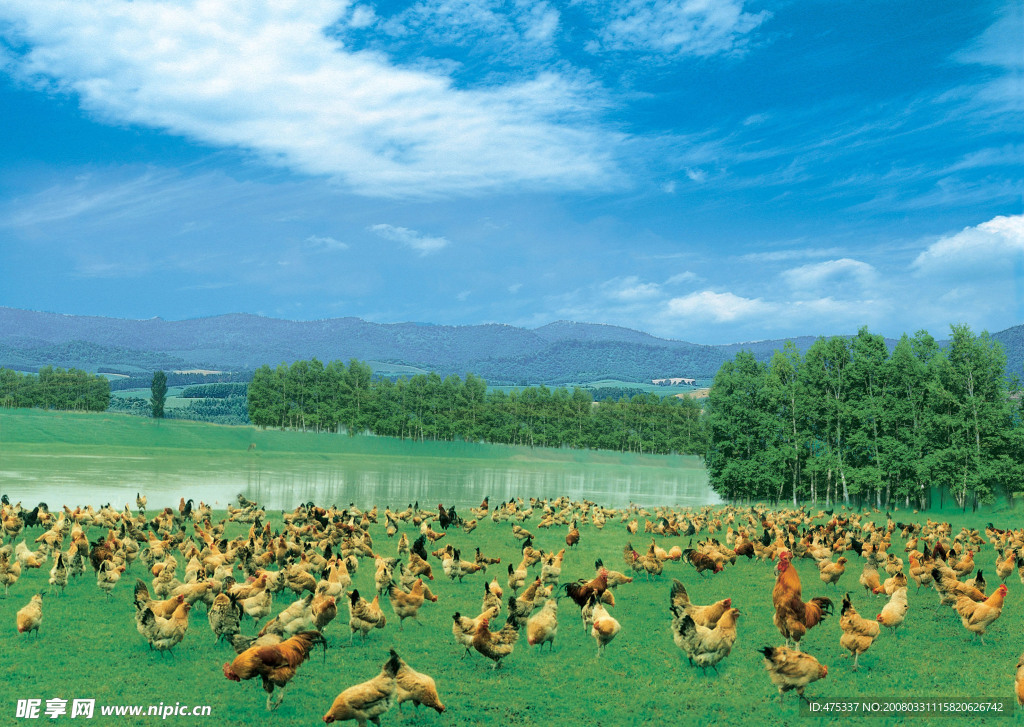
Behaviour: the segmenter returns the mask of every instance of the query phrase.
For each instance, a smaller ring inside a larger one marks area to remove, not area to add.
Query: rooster
[[[301,664],[308,659],[312,648],[318,644],[326,646],[322,635],[316,631],[305,631],[296,634],[290,638],[277,644],[253,646],[242,651],[230,664],[226,663],[222,667],[225,677],[229,680],[238,682],[260,676],[262,681],[263,688],[268,694],[266,706],[268,710],[276,709],[283,701],[285,689]],[[276,703],[271,703],[275,686],[280,689]]]
[[[608,587],[608,571],[602,567],[597,576],[589,581],[580,579],[574,583],[569,583],[563,584],[562,588],[568,597],[576,603],[581,609],[585,606],[592,596],[596,596],[599,601]]]
[[[682,551],[682,557],[695,567],[697,573],[703,577],[704,571],[710,571],[714,574],[721,572],[723,568],[716,560],[709,555],[688,547]]]
[[[809,629],[821,622],[828,615],[832,613],[833,604],[830,599],[823,597],[816,597],[807,602],[801,601],[802,590],[800,578],[790,560],[791,554],[785,551],[779,554],[778,576],[771,596],[776,610],[773,620],[781,635],[789,641],[793,640],[795,650],[799,652],[799,642]]]

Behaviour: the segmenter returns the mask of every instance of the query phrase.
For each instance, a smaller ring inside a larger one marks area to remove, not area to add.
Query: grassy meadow
[[[346,687],[376,676],[392,647],[414,668],[435,678],[446,713],[394,709],[381,719],[384,725],[543,725],[581,722],[590,725],[683,724],[837,724],[846,719],[802,716],[794,693],[780,704],[756,648],[783,643],[772,621],[773,565],[742,559],[719,574],[702,578],[687,563],[667,562],[662,576],[619,587],[613,612],[623,629],[599,660],[593,639],[583,631],[577,606],[563,597],[559,607],[559,633],[552,652],[531,650],[523,636],[500,670],[476,653],[464,658],[451,633],[452,613],[479,614],[485,577],[469,576],[461,583],[448,581],[435,558],[432,588],[440,600],[422,606],[419,625],[410,621],[402,632],[385,599],[386,629],[373,631],[365,643],[349,644],[347,604],[339,604],[339,618],[324,630],[329,647],[301,667],[278,711],[268,715],[258,680],[235,684],[225,679],[220,666],[235,657],[229,644],[215,644],[202,604],[191,611],[189,631],[170,657],[151,651],[135,628],[132,592],[136,577],[152,582],[141,561],[134,563],[107,601],[89,569],[62,594],[45,595],[40,635],[24,637],[15,630],[15,613],[37,592],[46,592],[50,560],[40,570],[26,570],[5,599],[0,589],[0,678],[6,686],[0,701],[0,724],[23,724],[14,718],[18,699],[96,699],[95,724],[152,725],[158,717],[100,717],[100,705],[211,705],[210,718],[168,717],[168,723],[230,725],[319,723],[335,696]],[[854,671],[840,644],[839,607],[845,590],[862,616],[874,618],[886,600],[868,596],[857,582],[864,560],[848,551],[849,565],[837,589],[822,584],[812,560],[796,560],[805,600],[824,594],[835,602],[835,615],[809,632],[802,647],[829,667],[828,677],[807,687],[810,699],[984,699],[1012,697],[1015,666],[1024,645],[1024,587],[1013,573],[1003,614],[988,631],[985,644],[973,643],[954,611],[938,604],[936,591],[909,589],[910,612],[898,638],[884,631]],[[401,456],[403,443],[371,438],[325,437],[178,421],[157,423],[123,415],[38,412],[0,412],[0,475],[11,452],[50,455],[84,450],[98,457],[135,452],[219,453],[225,466],[256,455],[298,462],[369,447],[378,456]],[[694,603],[703,604],[729,597],[741,612],[736,647],[715,673],[691,668],[670,635],[669,592],[673,577],[684,581]],[[600,530],[582,520],[580,545],[566,553],[562,582],[594,576],[594,560],[601,557],[609,568],[627,571],[621,551],[628,541],[643,552],[653,536],[630,535],[617,517]],[[519,563],[521,543],[513,538],[510,524],[485,519],[472,535],[452,528],[444,540],[470,554],[475,546],[503,561],[489,570],[507,590],[507,562]],[[1017,527],[1021,518],[1013,510],[997,509],[971,514],[952,510],[936,513],[892,512],[896,520],[923,522],[928,515],[970,528]],[[534,547],[553,552],[564,546],[565,528],[536,529],[537,517],[522,524],[535,534]],[[1012,715],[977,714],[966,717],[907,717],[907,724],[947,724],[969,718],[972,724],[1005,724]],[[398,538],[386,538],[383,518],[370,529],[376,552],[395,556]],[[455,443],[430,456],[487,457],[479,445]],[[994,550],[986,546],[975,560],[986,572],[990,593],[996,586]],[[363,594],[374,592],[372,563],[364,559],[353,579]],[[357,506],[405,509],[404,493],[390,500],[356,501]],[[657,536],[660,547],[687,546],[689,538]],[[294,601],[289,590],[275,596],[273,614]],[[535,455],[563,459],[570,466],[579,453],[552,451]],[[228,523],[227,538],[247,532],[249,525]],[[904,541],[895,533],[891,551],[903,557]],[[269,512],[272,528],[281,528],[281,511]],[[42,532],[38,527],[19,536],[30,543]],[[70,505],[89,503],[88,491],[80,492]],[[401,529],[415,539],[417,527],[403,522]],[[86,535],[93,541],[106,533],[93,527]],[[521,497],[558,495],[550,492],[521,492]],[[452,501],[445,493],[421,504]],[[898,723],[894,719],[867,718],[874,724]],[[246,620],[243,632],[254,634],[257,628]],[[885,512],[867,516],[883,525]]]
[[[451,613],[479,613],[484,577],[471,575],[461,583],[446,580],[436,560],[433,587],[439,602],[423,604],[419,620],[400,631],[387,603],[382,604],[389,620],[385,629],[349,646],[346,606],[325,630],[329,647],[301,667],[280,708],[268,717],[258,680],[239,684],[225,680],[219,667],[235,655],[228,644],[215,645],[201,604],[191,612],[189,631],[171,657],[151,651],[135,629],[132,586],[145,567],[136,561],[107,601],[89,574],[70,584],[65,595],[44,595],[44,622],[38,637],[17,635],[13,616],[35,592],[47,590],[48,567],[26,571],[6,598],[0,598],[0,675],[8,686],[0,705],[3,723],[12,723],[17,698],[95,698],[98,723],[151,724],[154,718],[99,717],[99,704],[210,704],[209,719],[170,717],[170,721],[247,726],[255,723],[312,724],[319,721],[339,691],[375,675],[392,647],[413,667],[434,677],[448,712],[387,713],[383,724],[539,725],[581,718],[591,725],[670,723],[741,724],[754,718],[768,725],[820,721],[801,715],[793,693],[780,706],[755,648],[782,643],[772,621],[772,565],[742,559],[716,576],[700,578],[688,564],[668,562],[662,577],[638,580],[617,589],[614,613],[623,630],[598,659],[593,639],[582,631],[578,608],[566,598],[559,603],[559,634],[552,653],[531,650],[523,637],[498,671],[476,653],[464,659],[451,634]],[[845,589],[862,615],[873,618],[885,600],[867,596],[857,582],[862,560],[850,553],[851,561],[837,591],[820,583],[812,560],[797,560],[805,599],[824,594],[836,600],[836,614],[808,633],[802,648],[829,666],[829,677],[808,687],[808,696],[819,699],[1010,698],[1014,668],[1024,642],[1019,632],[1024,613],[1023,591],[1014,573],[1003,614],[989,631],[985,645],[973,643],[951,608],[938,606],[936,592],[910,588],[910,612],[899,638],[883,633],[861,660],[861,670],[855,673],[839,645],[838,606]],[[673,576],[685,582],[695,604],[730,597],[741,612],[738,643],[717,674],[690,668],[669,633],[669,589]],[[627,540],[644,549],[652,536],[629,535],[620,521],[611,519],[602,531],[583,524],[580,546],[566,554],[562,581],[592,577],[597,556],[612,568],[625,569],[621,553]],[[520,543],[511,536],[510,524],[485,521],[470,535],[452,529],[444,540],[471,553],[475,546],[503,561],[489,571],[505,586],[506,562],[519,560]],[[525,523],[536,535],[535,546],[549,551],[564,547],[565,528],[539,530]],[[394,556],[398,538],[386,538],[382,523],[371,527],[376,552]],[[363,593],[373,593],[372,563],[363,559],[353,583]],[[984,550],[977,559],[995,587],[992,550]],[[275,596],[274,614],[293,601],[289,590]],[[954,525],[983,526],[986,517],[954,518]],[[971,722],[992,725],[1008,718],[976,714]],[[921,724],[946,722],[949,718],[912,718],[906,721]],[[665,549],[688,539],[657,537]],[[243,532],[248,526],[229,524],[228,536]],[[88,533],[91,540],[103,534],[95,527]],[[903,543],[894,539],[893,552],[901,552]],[[242,630],[256,631],[250,620]],[[412,538],[417,529],[403,525]]]

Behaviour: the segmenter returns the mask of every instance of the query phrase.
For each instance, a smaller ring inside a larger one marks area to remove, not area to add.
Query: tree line
[[[60,410],[105,411],[110,404],[110,387],[108,378],[73,368],[67,369],[47,366],[40,369],[37,374],[24,373],[0,367],[0,408],[39,408]]]
[[[460,440],[535,446],[604,449],[644,453],[703,454],[705,447],[700,422],[700,405],[693,400],[647,394],[596,404],[588,392],[580,389],[538,387],[488,392],[485,380],[470,373],[463,378],[454,375],[422,374],[396,380],[374,378],[371,367],[360,361],[322,363],[315,359],[272,367],[264,365],[255,372],[248,390],[248,416],[254,425],[321,431],[341,431],[426,440]]]
[[[862,328],[855,337],[819,338],[803,355],[789,343],[766,363],[759,363],[750,352],[741,352],[721,367],[710,390],[703,420],[709,446],[705,458],[712,487],[726,499],[869,504],[885,508],[896,502],[923,508],[944,504],[947,492],[960,507],[992,502],[998,494],[1011,497],[1024,486],[1024,429],[1017,383],[1008,379],[1003,349],[985,333],[975,336],[967,326],[952,326],[952,339],[943,348],[925,331],[902,336],[890,355],[883,338]],[[931,502],[936,490],[941,502]]]

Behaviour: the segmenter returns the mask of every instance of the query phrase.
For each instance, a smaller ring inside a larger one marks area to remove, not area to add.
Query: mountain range
[[[237,371],[305,359],[367,361],[377,372],[397,375],[436,370],[440,375],[473,373],[493,384],[565,384],[610,379],[636,383],[664,377],[712,378],[722,363],[741,350],[751,350],[758,359],[766,360],[789,339],[803,352],[817,339],[811,336],[721,345],[705,345],[657,337],[635,330],[610,325],[559,321],[533,329],[501,324],[450,326],[415,323],[379,324],[351,317],[309,321],[292,321],[247,314],[232,314],[178,321],[160,319],[136,320],[48,313],[0,306],[0,367],[31,371],[47,365],[114,373],[139,374],[159,369]],[[1009,373],[1021,373],[1024,360],[1024,324],[992,334],[1006,349]],[[886,339],[891,349],[896,340]]]

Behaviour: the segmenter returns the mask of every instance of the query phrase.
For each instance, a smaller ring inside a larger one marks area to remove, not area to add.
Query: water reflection
[[[478,504],[487,495],[494,503],[516,497],[556,497],[564,494],[574,499],[589,499],[608,506],[642,505],[698,506],[720,502],[707,485],[707,474],[696,458],[620,458],[617,463],[600,456],[593,463],[576,456],[570,461],[529,461],[522,457],[497,460],[489,459],[345,456],[228,458],[190,454],[175,457],[5,456],[0,464],[0,490],[28,506],[44,500],[52,507],[62,504],[134,505],[136,491],[148,495],[150,508],[176,505],[182,496],[224,507],[241,493],[273,509],[291,509],[301,502],[314,501],[320,504],[376,503],[401,507],[415,501],[428,508],[440,502],[464,507]]]

